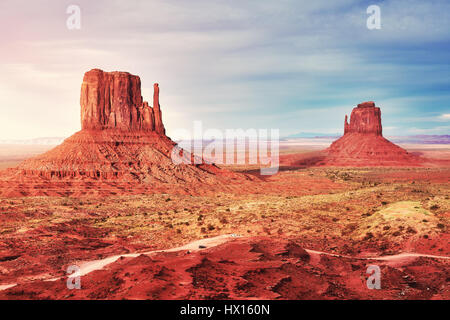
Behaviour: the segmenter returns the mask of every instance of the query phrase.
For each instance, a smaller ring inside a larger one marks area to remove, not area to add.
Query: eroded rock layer
[[[350,123],[347,122],[347,116],[346,114],[345,119],[344,134],[352,133],[373,134],[378,136],[382,136],[381,113],[380,108],[376,107],[374,102],[370,101],[359,104],[356,108],[353,109],[351,114]]]

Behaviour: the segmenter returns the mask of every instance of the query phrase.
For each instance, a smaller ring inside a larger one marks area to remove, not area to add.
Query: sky
[[[396,0],[389,1],[319,0],[311,1],[291,0],[235,0],[66,1],[62,0],[46,1],[0,0],[0,139],[25,139],[43,137],[67,137],[80,129],[80,89],[84,72],[97,68],[107,71],[127,71],[141,77],[143,99],[151,101],[153,82],[159,82],[163,119],[169,137],[180,129],[193,130],[193,121],[202,121],[204,129],[280,129],[281,137],[302,132],[342,134],[344,118],[360,102],[373,100],[381,108],[384,135],[450,134],[450,1]],[[366,23],[369,16],[366,11],[369,5],[380,6],[381,29],[368,30]],[[68,29],[66,8],[76,4],[80,9],[80,29]]]

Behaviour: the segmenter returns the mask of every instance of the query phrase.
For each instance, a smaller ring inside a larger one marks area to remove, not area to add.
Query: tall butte
[[[80,100],[81,108],[81,124],[82,130],[94,130],[115,129],[123,131],[153,131],[159,134],[165,135],[165,129],[163,124],[159,101],[159,87],[157,83],[154,84],[153,108],[148,105],[148,102],[144,101],[141,95],[141,82],[139,77],[125,72],[104,72],[98,69],[94,69],[85,73],[81,89],[81,96]]]
[[[379,107],[376,107],[373,101],[359,103],[352,111],[349,123],[348,116],[345,116],[344,129],[344,135],[340,138],[332,143],[328,149],[326,149],[327,155],[322,164],[341,166],[390,166],[409,165],[418,163],[419,158],[409,153],[404,149],[396,145],[384,138],[382,134],[381,111]]]
[[[141,93],[141,81],[139,77],[126,72],[106,72],[96,69],[85,73],[81,89],[81,130],[65,140],[62,144],[43,154],[25,161],[18,166],[0,174],[0,196],[43,195],[104,195],[130,193],[136,194],[143,193],[172,192],[190,194],[214,192],[215,187],[225,191],[231,180],[243,181],[244,176],[222,170],[211,164],[202,163],[197,165],[185,164],[175,164],[171,157],[175,144],[165,133],[159,99],[159,85],[154,83],[153,107],[143,100]],[[184,152],[183,157],[192,157],[190,153]]]

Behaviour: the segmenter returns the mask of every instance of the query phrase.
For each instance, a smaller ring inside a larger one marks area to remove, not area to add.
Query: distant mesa
[[[349,123],[347,115],[345,116],[344,131],[344,135],[340,138],[332,143],[330,147],[327,149],[328,153],[325,163],[336,165],[409,165],[418,161],[417,157],[409,153],[404,149],[396,145],[384,138],[382,134],[381,111],[379,107],[376,107],[373,101],[359,103],[352,111]]]
[[[165,133],[159,97],[160,89],[158,84],[154,83],[153,107],[141,97],[141,81],[139,77],[126,72],[104,72],[98,68],[85,73],[82,84],[80,101],[81,109],[81,130],[65,140],[62,144],[43,154],[25,161],[16,168],[10,169],[0,175],[0,196],[67,195],[99,195],[173,192],[187,194],[214,192],[215,188],[225,191],[230,181],[246,179],[244,175],[236,174],[202,162],[196,165],[184,164],[174,164],[171,158],[172,149],[177,145]],[[184,157],[194,157],[189,153],[182,151]]]
[[[419,166],[424,159],[409,153],[404,149],[384,138],[382,133],[381,110],[377,107],[373,101],[367,101],[359,104],[353,109],[349,120],[346,114],[344,124],[344,135],[330,145],[330,147],[316,155],[286,156],[280,160],[284,165],[341,166]]]

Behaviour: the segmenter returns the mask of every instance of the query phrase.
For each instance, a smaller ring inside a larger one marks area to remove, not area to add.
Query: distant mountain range
[[[396,143],[405,144],[450,144],[450,135],[411,135],[409,136],[387,136],[388,139]],[[41,137],[43,138],[25,139],[21,140],[11,139],[0,140],[0,144],[29,145],[59,145],[64,141],[65,137]],[[328,139],[332,140],[337,139],[342,135],[338,134],[312,133],[306,132],[301,132],[295,134],[284,137],[282,140],[291,139],[301,138],[308,139]]]
[[[0,140],[0,144],[4,144],[33,145],[58,145],[62,143],[63,142],[65,138],[61,137],[44,137],[42,138],[27,139],[21,140],[12,139]]]
[[[321,133],[302,132],[300,132],[287,136],[286,138],[329,138],[337,138],[341,136],[341,134],[335,133],[327,133],[329,134]]]
[[[387,136],[387,140],[388,139],[396,143],[405,144],[450,144],[450,135],[410,135],[408,136]],[[342,134],[331,134],[317,133],[301,132],[285,137],[285,139],[305,138],[316,139],[335,139],[339,138]]]
[[[397,143],[404,144],[412,144],[416,143],[423,144],[450,144],[450,135],[412,135],[410,136],[395,136],[387,137],[391,140]]]

